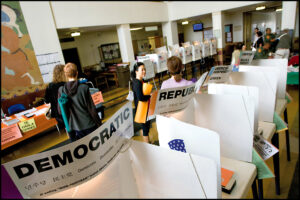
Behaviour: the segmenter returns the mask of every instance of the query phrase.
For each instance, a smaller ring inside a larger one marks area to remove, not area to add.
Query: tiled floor
[[[264,179],[263,184],[264,194],[264,198],[287,198],[292,181],[296,164],[299,156],[299,92],[298,86],[288,86],[287,89],[288,93],[292,96],[293,100],[292,102],[288,104],[288,114],[290,137],[291,161],[288,163],[286,156],[286,151],[285,134],[279,134],[280,156],[280,171],[281,191],[281,195],[275,195],[275,183],[274,178],[268,179]],[[66,132],[62,131],[60,136],[56,130],[56,128],[21,143],[12,147],[1,153],[1,163],[3,163],[23,157],[35,154],[45,150],[68,139]],[[109,91],[103,94],[104,100],[108,102],[106,105],[104,122],[111,117],[116,111],[126,103],[126,95],[128,92],[128,88],[118,88]],[[150,134],[150,140],[158,142],[158,135],[155,121],[151,125]],[[273,163],[272,158],[266,161],[267,165],[273,170]],[[142,136],[134,136],[132,139],[142,141]],[[252,198],[252,193],[250,189],[247,198]],[[168,75],[164,75],[164,79],[168,79]],[[158,79],[156,83],[158,86]]]

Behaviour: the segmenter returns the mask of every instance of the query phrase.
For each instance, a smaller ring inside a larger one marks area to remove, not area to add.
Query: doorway
[[[78,72],[79,78],[82,73],[83,75],[82,70],[79,57],[78,55],[78,51],[77,48],[69,48],[71,49],[66,49],[62,50],[63,55],[65,62],[66,63],[71,62],[75,64],[76,64]]]

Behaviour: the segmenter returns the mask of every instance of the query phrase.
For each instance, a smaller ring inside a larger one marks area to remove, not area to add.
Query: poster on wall
[[[22,12],[19,1],[1,1],[1,98],[8,98],[13,94],[25,93],[26,89],[30,86],[35,85],[39,85],[43,83],[43,81],[32,44]]]
[[[54,67],[59,64],[61,64],[60,61],[58,54],[58,52],[54,52],[56,53],[52,53],[42,54],[36,55],[36,56],[41,73],[43,80],[45,83],[49,83],[52,82],[53,72]]]

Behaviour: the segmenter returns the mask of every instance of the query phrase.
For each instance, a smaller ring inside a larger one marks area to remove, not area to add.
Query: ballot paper
[[[257,152],[262,158],[263,160],[267,160],[268,159],[278,152],[280,151],[272,144],[265,139],[260,135],[259,134],[255,134],[254,137],[254,143],[253,141],[254,147]]]

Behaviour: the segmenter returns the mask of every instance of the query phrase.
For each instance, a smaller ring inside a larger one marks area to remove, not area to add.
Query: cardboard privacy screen
[[[284,99],[285,97],[286,90],[287,76],[287,72],[288,60],[286,59],[256,59],[258,60],[254,60],[251,62],[251,66],[246,66],[248,67],[247,70],[250,68],[256,67],[258,66],[263,68],[268,67],[266,68],[272,67],[273,70],[276,71],[277,76],[277,98]],[[243,69],[241,70],[245,71],[246,70],[245,66],[242,66]],[[271,76],[273,75],[269,74],[267,74]]]
[[[200,156],[179,152],[132,140],[131,140],[109,167],[103,171],[100,175],[89,181],[76,187],[70,189],[47,197],[48,198],[217,198],[216,192],[217,184],[217,167],[213,160]]]
[[[230,73],[228,81],[225,83],[236,85],[253,86],[258,88],[259,92],[259,107],[258,120],[260,121],[273,122],[274,110],[275,110],[276,94],[276,79],[274,79],[275,81],[269,81],[266,75],[262,71],[256,70],[258,71],[254,71],[250,70],[252,71],[242,72],[234,72]]]
[[[214,131],[219,134],[220,138],[221,152],[221,156],[243,161],[250,162],[252,158],[253,138],[253,126],[250,122],[249,115],[247,114],[247,110],[244,99],[239,95],[222,95],[200,94],[195,94],[187,107],[180,111],[167,114],[166,117],[173,117],[181,121]],[[188,131],[187,129],[184,133]]]
[[[197,155],[206,157],[211,159],[217,164],[218,185],[217,189],[218,193],[218,197],[216,198],[221,198],[221,176],[220,151],[220,144],[219,135],[213,131],[180,121],[174,118],[170,118],[159,115],[157,115],[156,120],[160,146],[170,149],[189,153]],[[206,182],[202,184],[207,184]]]
[[[217,84],[211,83],[213,84],[208,84],[208,94],[221,94],[225,95],[227,94],[238,95],[242,95],[244,102],[245,100],[245,105],[247,110],[248,118],[250,119],[250,123],[252,126],[254,135],[258,130],[258,116],[259,108],[258,110],[259,98],[259,94],[258,89],[257,87],[247,86],[234,85],[226,84]]]

